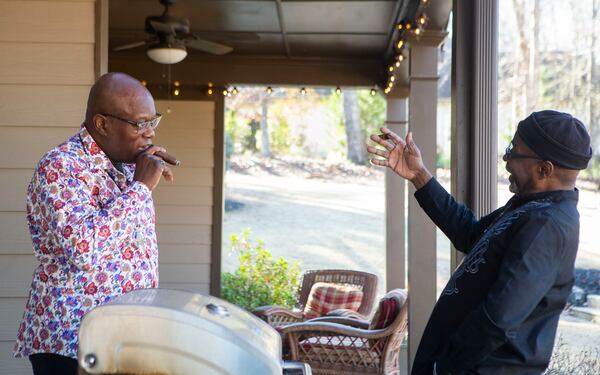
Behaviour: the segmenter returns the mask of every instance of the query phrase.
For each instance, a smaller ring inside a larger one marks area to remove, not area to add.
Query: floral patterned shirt
[[[28,189],[27,198],[27,218],[35,255],[39,263],[34,272],[30,293],[14,350],[17,357],[40,353],[53,353],[77,358],[79,325],[85,313],[117,296],[137,288],[154,288],[158,286],[158,254],[155,227],[155,213],[151,192],[144,183],[133,181],[134,165],[122,164],[115,166],[98,146],[83,125],[81,130],[67,141],[48,152],[39,162]]]

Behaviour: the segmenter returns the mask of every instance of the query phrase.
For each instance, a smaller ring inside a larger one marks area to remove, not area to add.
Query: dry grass
[[[563,341],[561,335],[557,339],[548,370],[543,374],[548,375],[596,375],[600,374],[600,349],[596,347],[581,348],[575,352]]]

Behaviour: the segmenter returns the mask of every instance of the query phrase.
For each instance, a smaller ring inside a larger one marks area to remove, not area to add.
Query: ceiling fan
[[[223,55],[231,52],[233,48],[229,46],[200,38],[198,34],[190,33],[190,24],[188,19],[175,17],[170,14],[170,8],[175,2],[175,0],[159,0],[161,4],[165,7],[163,14],[159,16],[150,16],[145,19],[145,31],[148,35],[148,39],[115,47],[112,51],[121,51],[147,45],[147,54],[153,61],[164,64],[173,64],[182,61],[187,55],[187,47],[216,55]],[[258,34],[250,33],[246,33],[241,37],[244,39],[258,40]]]

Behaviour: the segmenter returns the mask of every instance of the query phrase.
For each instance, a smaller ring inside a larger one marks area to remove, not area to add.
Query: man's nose
[[[150,128],[145,129],[143,133],[142,132],[143,137],[148,138],[154,138],[155,136],[155,130],[153,128],[149,127]]]

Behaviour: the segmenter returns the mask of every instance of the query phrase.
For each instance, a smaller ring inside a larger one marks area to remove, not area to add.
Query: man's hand
[[[384,159],[371,159],[373,164],[381,166],[387,166],[400,176],[412,182],[415,186],[418,189],[425,185],[432,177],[431,173],[425,167],[422,160],[420,150],[413,141],[411,132],[408,133],[405,140],[384,126],[381,130],[382,134],[369,136],[371,140],[384,147],[384,150],[371,146],[367,146],[367,151],[371,154],[382,157]]]
[[[173,182],[173,174],[171,170],[162,159],[154,154],[158,152],[166,152],[165,148],[158,146],[151,146],[139,154],[136,159],[136,167],[134,176],[134,180],[142,182],[152,191],[159,183],[161,175],[165,177],[166,181]]]

